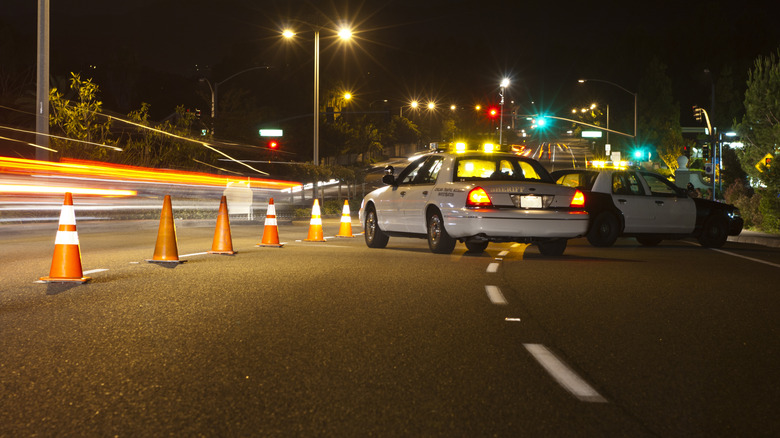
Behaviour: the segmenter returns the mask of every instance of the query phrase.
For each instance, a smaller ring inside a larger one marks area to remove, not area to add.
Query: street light
[[[320,26],[313,25],[314,37],[314,92],[313,107],[314,119],[313,126],[314,130],[313,139],[313,163],[315,166],[319,165],[319,78],[319,36]],[[338,36],[343,40],[350,40],[353,32],[347,28],[341,28],[338,32]],[[282,33],[283,37],[290,39],[296,36],[296,33],[289,29],[285,29]]]
[[[603,82],[614,86],[634,96],[634,123],[633,138],[636,139],[637,133],[637,98],[638,94],[630,91],[623,87],[615,83],[606,80],[594,79],[579,79],[578,82],[580,83],[584,83],[588,81],[597,82]]]
[[[214,127],[214,123],[216,115],[216,102],[218,95],[218,89],[220,85],[237,76],[250,71],[261,69],[269,69],[269,66],[263,66],[259,67],[252,67],[238,72],[219,82],[217,82],[212,86],[211,82],[205,77],[199,79],[200,82],[205,82],[209,86],[211,93],[211,133],[213,136],[215,131]]]
[[[504,102],[504,97],[505,89],[509,84],[509,78],[504,78],[500,84],[500,112],[499,119],[500,123],[499,130],[499,146],[503,146],[503,140],[502,136],[503,130],[503,124]]]

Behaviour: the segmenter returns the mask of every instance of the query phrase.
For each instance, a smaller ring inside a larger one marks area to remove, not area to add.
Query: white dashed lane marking
[[[497,286],[491,285],[486,285],[485,288],[487,294],[492,303],[498,305],[506,305],[507,301],[501,291]]]
[[[561,386],[580,400],[586,402],[606,403],[606,400],[593,388],[572,370],[551,351],[541,344],[523,344],[526,349],[542,366]]]
[[[497,272],[499,267],[499,263],[493,262],[488,265],[487,270],[488,273],[495,273]]]

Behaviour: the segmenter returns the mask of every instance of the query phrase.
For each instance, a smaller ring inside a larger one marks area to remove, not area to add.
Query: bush
[[[758,209],[762,218],[761,229],[766,232],[776,233],[780,231],[780,198],[776,192],[766,189],[760,191],[755,197],[760,197],[758,204]]]
[[[750,187],[745,185],[741,179],[736,179],[731,185],[727,187],[724,194],[724,198],[727,203],[735,205],[739,209],[746,228],[760,228],[762,224],[762,215],[759,208],[759,204],[761,199],[761,195],[754,193]]]

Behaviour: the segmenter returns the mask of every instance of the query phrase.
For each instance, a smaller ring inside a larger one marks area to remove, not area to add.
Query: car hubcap
[[[368,238],[372,240],[375,233],[376,223],[374,215],[372,211],[368,216],[367,221],[367,232]]]
[[[441,234],[441,225],[440,220],[438,216],[435,215],[431,217],[430,224],[430,231],[429,231],[431,239],[434,243],[438,241]]]

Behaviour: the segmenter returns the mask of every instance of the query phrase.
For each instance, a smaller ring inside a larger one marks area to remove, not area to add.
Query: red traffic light
[[[270,140],[267,145],[269,149],[277,149],[279,145],[279,143],[275,140]]]
[[[490,107],[488,110],[488,116],[491,118],[497,118],[500,113],[498,108],[494,107]]]

